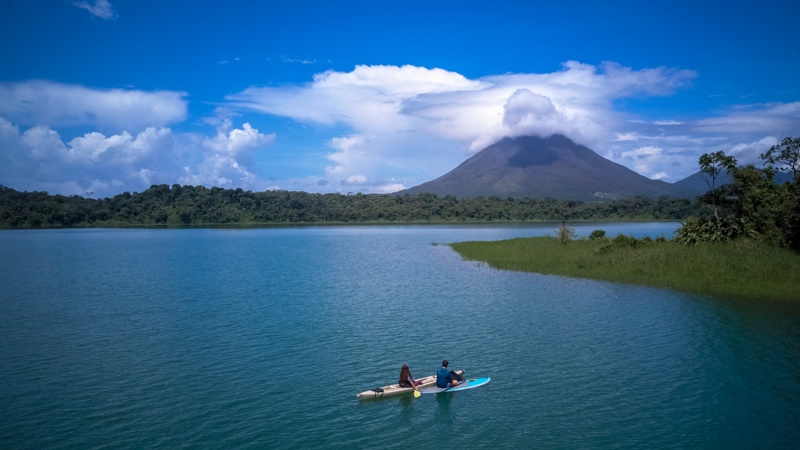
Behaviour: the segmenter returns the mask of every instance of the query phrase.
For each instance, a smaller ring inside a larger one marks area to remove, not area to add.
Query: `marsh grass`
[[[489,242],[466,242],[450,244],[464,259],[484,262],[493,268],[603,280],[665,288],[705,295],[736,298],[800,300],[800,256],[788,250],[763,246],[747,240],[688,246],[669,241],[663,242],[648,242],[638,241],[638,245],[614,245],[614,240],[604,239],[571,241],[564,245],[555,237],[538,237]]]

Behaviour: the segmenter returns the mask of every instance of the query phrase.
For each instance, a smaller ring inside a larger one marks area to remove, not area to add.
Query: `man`
[[[436,386],[440,388],[448,388],[456,385],[462,378],[456,374],[452,372],[448,369],[448,361],[444,360],[442,363],[442,367],[437,371],[436,376]]]

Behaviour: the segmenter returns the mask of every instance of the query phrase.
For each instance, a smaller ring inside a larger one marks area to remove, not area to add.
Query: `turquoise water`
[[[430,245],[467,240],[488,240],[555,233],[555,225],[530,226],[408,226],[248,229],[5,231],[0,233],[0,438],[1,448],[381,448],[385,447],[706,448],[790,448],[800,443],[800,310],[796,305],[740,303],[653,289],[562,277],[499,271],[462,259],[447,246]],[[444,357],[473,377],[491,376],[488,385],[463,392],[358,402],[355,393],[396,381],[401,364],[408,363],[416,377],[433,374]],[[677,223],[582,225],[577,231],[584,236],[596,228],[642,236],[671,235]]]

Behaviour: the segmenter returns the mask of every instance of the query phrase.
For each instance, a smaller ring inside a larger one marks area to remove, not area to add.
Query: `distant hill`
[[[447,195],[462,197],[492,196],[522,198],[552,198],[562,200],[599,201],[633,197],[638,195],[654,198],[664,195],[675,197],[693,197],[692,191],[665,182],[649,179],[623,166],[600,156],[585,146],[577,144],[565,136],[557,134],[546,138],[531,136],[504,139],[482,150],[448,173],[436,179],[397,193],[401,195],[405,194],[432,193],[442,196]]]
[[[709,186],[705,180],[708,179],[708,176],[699,171],[686,178],[673,184],[688,192],[693,196],[698,196],[704,194],[709,191]],[[783,184],[787,182],[791,182],[793,178],[792,174],[785,172],[778,172],[775,176],[775,182],[778,184]],[[726,172],[721,174],[716,181],[717,187],[723,184],[728,184],[733,183],[733,177]]]

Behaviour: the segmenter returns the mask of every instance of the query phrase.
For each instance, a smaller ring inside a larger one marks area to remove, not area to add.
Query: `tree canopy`
[[[702,201],[713,208],[714,217],[688,219],[678,231],[678,240],[690,244],[708,241],[721,241],[746,237],[761,241],[767,245],[791,248],[800,252],[800,189],[797,182],[798,158],[800,151],[800,138],[785,138],[780,146],[774,146],[761,157],[766,167],[760,170],[753,165],[737,166],[735,158],[726,155],[721,151],[702,155],[699,159],[700,169],[711,177],[709,193],[701,197]],[[775,184],[774,178],[777,170],[793,170],[794,183]],[[731,173],[733,183],[716,186],[713,182],[723,169]]]
[[[798,170],[800,170],[800,138],[785,137],[780,144],[772,146],[769,150],[760,156],[765,165],[773,167],[777,170],[785,169],[791,171],[793,175],[794,183],[797,184],[798,180]]]
[[[123,193],[110,198],[96,199],[77,196],[50,195],[45,192],[20,192],[7,187],[0,187],[0,227],[13,228],[130,226],[259,225],[318,223],[397,223],[580,220],[680,220],[701,213],[702,205],[691,200],[662,197],[658,199],[640,197],[610,202],[585,203],[572,201],[563,202],[552,199],[521,199],[492,197],[460,198],[430,194],[403,195],[317,194],[294,191],[276,191],[254,192],[237,189],[208,188],[201,186],[176,185],[155,185],[140,193]]]

